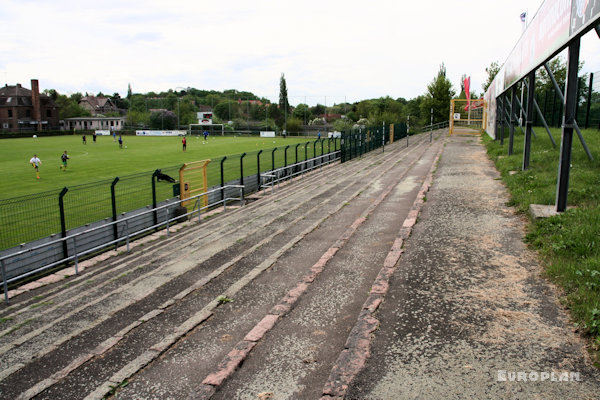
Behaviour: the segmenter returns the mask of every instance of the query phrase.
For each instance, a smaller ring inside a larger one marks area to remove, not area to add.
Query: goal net
[[[222,136],[224,135],[224,124],[190,124],[189,126],[190,130],[189,131],[190,135],[195,136],[202,136],[205,131],[211,136],[217,135]]]

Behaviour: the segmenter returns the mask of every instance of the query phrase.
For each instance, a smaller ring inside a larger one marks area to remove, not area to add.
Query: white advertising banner
[[[155,130],[136,130],[136,136],[185,136],[187,132],[188,131],[176,130],[169,131]]]
[[[571,40],[600,24],[600,1],[578,0],[545,0],[542,4],[508,57],[485,94],[488,117],[487,124],[489,129],[494,126],[496,118],[495,110],[496,106],[495,98],[499,96],[511,87],[514,83],[519,81],[568,46]]]

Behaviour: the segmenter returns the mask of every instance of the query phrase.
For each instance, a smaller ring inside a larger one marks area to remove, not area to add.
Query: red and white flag
[[[464,80],[464,88],[465,94],[467,101],[467,110],[470,105],[470,77],[466,77]]]

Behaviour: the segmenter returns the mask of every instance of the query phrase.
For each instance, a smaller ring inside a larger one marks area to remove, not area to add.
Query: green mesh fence
[[[107,180],[69,187],[62,199],[64,208],[65,231],[108,218],[112,218],[113,214],[112,186],[114,189],[114,203],[118,214],[153,205],[152,182],[154,170],[145,172],[121,176],[117,179]],[[255,188],[259,187],[258,173],[267,171],[314,158],[340,149],[340,139],[324,139],[287,146],[212,159],[207,168],[208,186],[212,187],[236,180],[245,179],[244,184]],[[0,200],[0,250],[2,250],[62,232],[59,203],[61,189],[12,199]],[[172,182],[160,181],[155,183],[156,203],[175,197]],[[170,176],[178,182],[180,165],[161,168],[161,172]]]

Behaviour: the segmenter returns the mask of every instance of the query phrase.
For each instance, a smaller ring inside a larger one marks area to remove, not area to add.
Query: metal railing
[[[201,222],[201,211],[222,204],[226,212],[227,202],[238,201],[244,206],[243,185],[228,185],[223,187],[219,187],[186,199],[178,201],[111,222],[56,240],[37,246],[1,257],[0,262],[1,275],[5,300],[9,304],[8,291],[8,284],[22,279],[59,265],[74,262],[75,273],[79,274],[78,266],[79,258],[91,253],[97,252],[113,245],[117,246],[121,242],[125,241],[128,253],[130,249],[130,237],[142,234],[165,225],[167,238],[169,234],[170,222],[177,221],[197,213],[198,222]],[[43,248],[61,243],[66,245],[67,241],[72,241],[75,254],[7,279],[5,264],[6,260],[22,256]],[[86,250],[77,252],[77,238],[90,233],[110,226],[121,227],[121,237]],[[163,209],[167,220],[134,232],[129,232],[129,220],[145,215],[160,212]],[[215,192],[231,188],[239,188],[241,197],[228,197],[201,207],[201,198]],[[182,202],[191,202],[195,202],[192,211],[169,218],[169,210],[180,206]]]
[[[427,132],[431,130],[434,130],[441,129],[449,127],[449,121],[443,121],[430,125],[424,126],[421,128],[421,132]]]
[[[291,179],[297,176],[302,176],[307,172],[331,163],[340,159],[341,151],[339,150],[318,157],[282,167],[260,174],[261,182],[261,186],[263,188],[263,193],[266,193],[267,187],[270,186],[273,194],[275,183],[279,189],[279,182]]]

